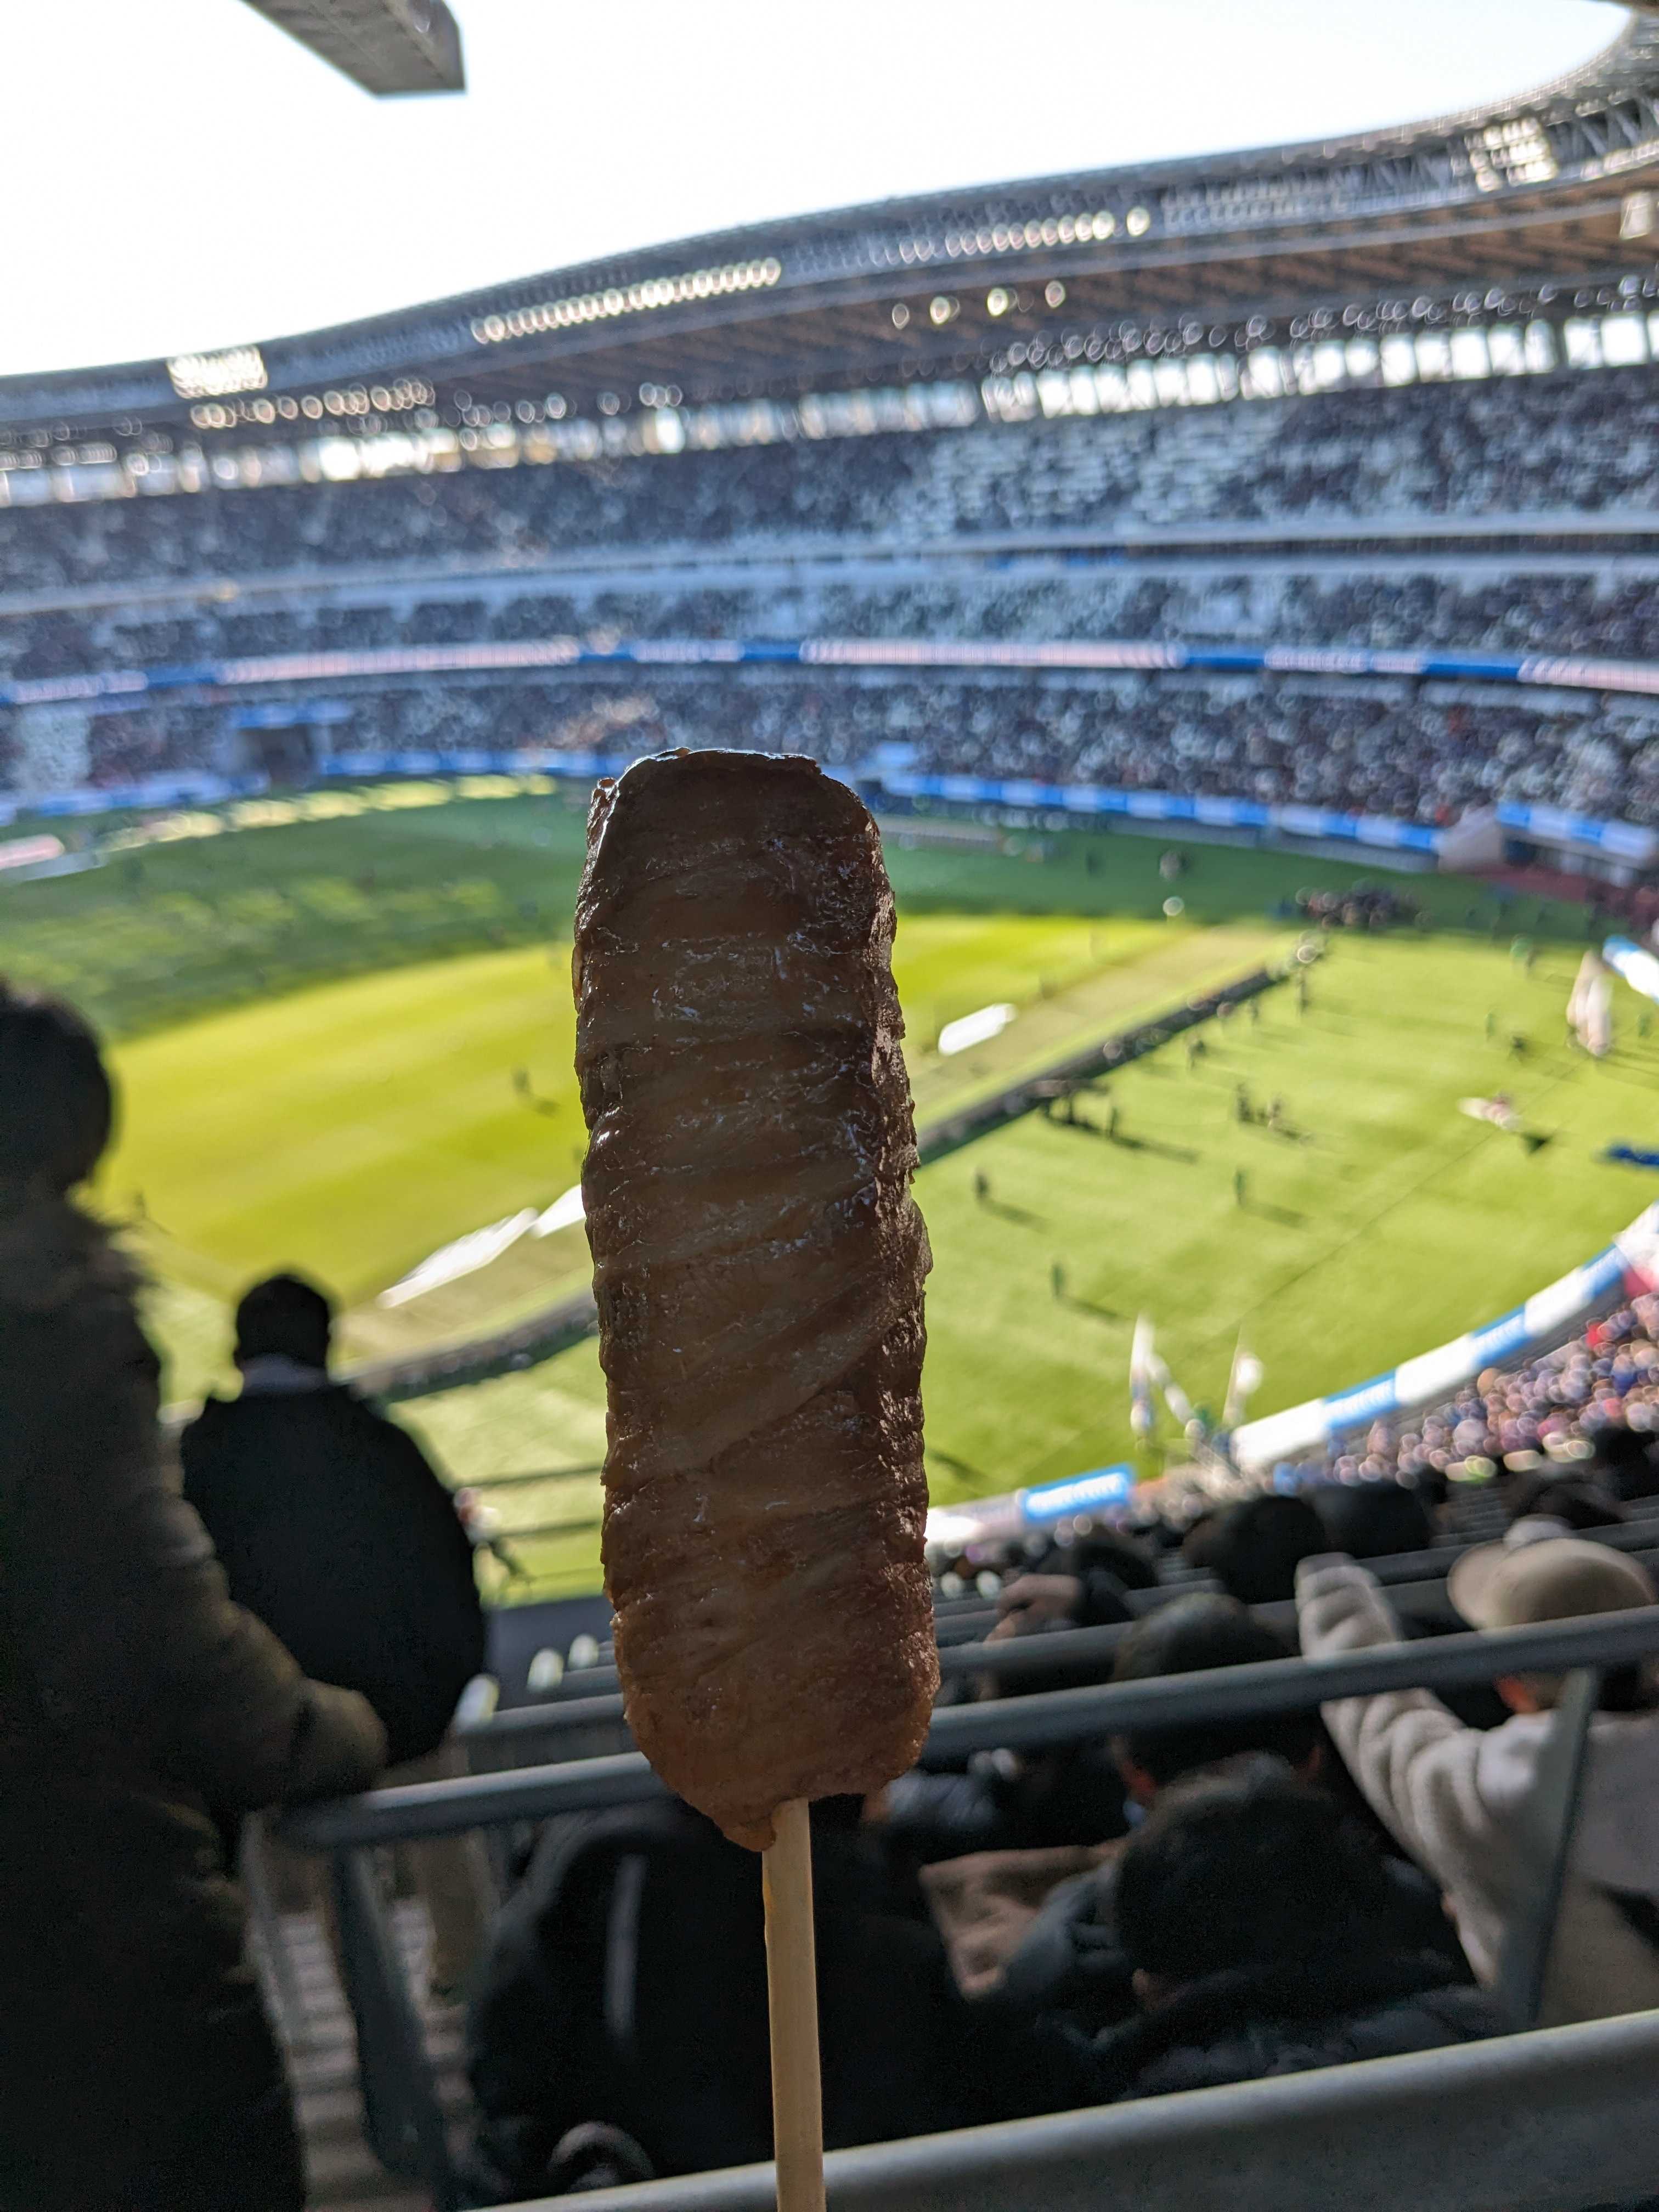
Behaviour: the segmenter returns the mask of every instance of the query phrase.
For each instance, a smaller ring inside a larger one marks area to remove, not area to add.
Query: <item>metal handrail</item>
[[[1266,1662],[1139,1681],[1089,1686],[943,1710],[934,1715],[923,1753],[945,1759],[992,1748],[1033,1749],[1143,1728],[1167,1727],[1310,1708],[1340,1700],[1416,1687],[1452,1687],[1523,1673],[1563,1674],[1580,1667],[1615,1668],[1659,1654],[1659,1605],[1536,1626],[1460,1634],[1414,1644],[1388,1644],[1340,1656]],[[382,1790],[289,1812],[281,1825],[289,1841],[314,1850],[352,1848],[648,1799],[664,1790],[641,1755],[635,1753]]]
[[[1597,1669],[1575,1669],[1565,1677],[1550,1717],[1531,1784],[1517,1812],[1516,1839],[1534,1869],[1530,1895],[1517,1900],[1504,1932],[1492,1991],[1511,2026],[1534,2027],[1542,2013],[1559,1911],[1567,1882],[1594,1723],[1605,1678]]]
[[[942,1680],[982,1675],[1017,1682],[1022,1675],[1047,1673],[1058,1667],[1099,1665],[1103,1677],[1109,1670],[1118,1649],[1134,1623],[1072,1630],[1001,1642],[941,1647],[939,1656]],[[586,1695],[574,1694],[497,1712],[489,1719],[459,1727],[456,1734],[470,1742],[494,1743],[530,1736],[551,1738],[596,1726],[620,1724],[624,1719],[624,1702],[620,1692],[607,1686],[617,1680],[614,1669],[585,1669],[575,1680],[586,1685],[592,1675],[603,1675],[605,1683]],[[1295,1607],[1289,1604],[1254,1609],[1257,1617],[1294,1630]]]
[[[331,1862],[342,1978],[356,2030],[359,2083],[365,2136],[379,2161],[393,2175],[428,2184],[434,2212],[453,2212],[460,2201],[448,2150],[445,2125],[418,2014],[396,1958],[395,1945],[378,1904],[371,1861],[360,1852],[340,1852]]]
[[[825,2162],[830,2199],[836,2212],[1190,2212],[1195,2205],[1224,2205],[1229,2212],[1577,2212],[1588,2203],[1650,2196],[1659,2172],[1659,2012],[1108,2106],[834,2153]],[[591,2212],[774,2212],[776,2179],[769,2163],[592,2193],[584,2198]],[[514,2212],[555,2212],[551,2199]]]
[[[1022,1677],[1048,1674],[1058,1668],[1098,1667],[1103,1682],[1109,1677],[1117,1650],[1139,1624],[1134,1622],[1054,1632],[992,1643],[975,1643],[941,1647],[939,1656],[942,1680],[985,1676],[1017,1687]],[[552,1739],[571,1731],[623,1722],[623,1704],[614,1668],[593,1668],[566,1679],[564,1697],[511,1709],[459,1731],[465,1739],[483,1743],[516,1741],[527,1736]],[[1443,1576],[1419,1581],[1396,1580],[1388,1587],[1391,1600],[1409,1610],[1419,1607],[1453,1620]],[[1294,1601],[1251,1607],[1255,1620],[1294,1636],[1297,1620]],[[1659,1549],[1619,1547],[1659,1574]],[[571,1683],[582,1684],[586,1694],[576,1694]],[[1171,1591],[1170,1598],[1190,1595],[1185,1591]]]
[[[550,1736],[596,1726],[621,1723],[624,1717],[623,1695],[617,1691],[593,1695],[566,1698],[498,1711],[486,1719],[457,1725],[452,1733],[462,1741],[488,1743],[526,1735]]]
[[[1087,1631],[1057,1631],[1048,1637],[993,1645],[981,1640],[939,1643],[940,1671],[945,1679],[981,1674],[1009,1678],[1110,1655],[1133,1623]],[[1451,1565],[1472,1546],[1459,1545],[1387,1556],[1362,1562],[1397,1602],[1449,1613],[1443,1589]],[[615,1664],[603,1663],[568,1671],[555,1691],[539,1701],[550,1734],[560,1725],[550,1716],[566,1704],[612,1697],[620,1690]],[[1659,1579],[1659,1516],[1577,1533],[1585,1538],[1637,1557]],[[1212,1577],[1196,1575],[1178,1583],[1125,1592],[1128,1603],[1138,1618],[1186,1596],[1221,1593]],[[935,1605],[936,1624],[943,1631],[970,1624],[989,1627],[997,1618],[995,1607],[958,1600]],[[1295,1604],[1286,1601],[1251,1607],[1255,1616],[1274,1626],[1295,1629]],[[517,1717],[537,1709],[524,1706],[502,1714],[487,1734],[533,1732],[532,1723]],[[1057,1639],[1086,1634],[1100,1638],[1096,1647]],[[582,1716],[588,1725],[608,1717],[596,1710]]]

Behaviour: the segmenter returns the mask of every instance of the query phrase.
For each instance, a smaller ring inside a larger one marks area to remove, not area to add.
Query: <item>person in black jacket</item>
[[[1060,2021],[1086,2036],[1116,2025],[1133,2014],[1133,1964],[1125,1948],[1118,1917],[1119,1848],[1091,1871],[1072,1877],[1053,1891],[1001,1967],[987,2002],[1028,2021]],[[1275,1756],[1304,1781],[1344,1788],[1347,1780],[1315,1711],[1248,1714],[1237,1720],[1137,1729],[1115,1739],[1112,1747],[1125,1792],[1141,1814],[1150,1815],[1169,1788],[1198,1771],[1248,1753]],[[1141,1620],[1115,1656],[1114,1680],[1138,1681],[1291,1656],[1291,1644],[1232,1598],[1195,1593],[1171,1601]],[[1400,1946],[1437,1954],[1443,1982],[1473,1980],[1435,1887],[1413,1866],[1392,1856],[1383,1861],[1389,1913]],[[1356,1801],[1346,1809],[1358,1825],[1364,1808]]]
[[[210,1400],[180,1440],[185,1495],[213,1535],[235,1597],[265,1621],[317,1677],[359,1690],[385,1725],[394,1766],[427,1757],[444,1739],[462,1689],[483,1662],[484,1627],[468,1540],[447,1491],[410,1436],[329,1376],[332,1309],[323,1292],[293,1275],[277,1275],[251,1288],[237,1309],[234,1359],[243,1381],[239,1397]]]
[[[1100,2101],[1165,2094],[1458,2045],[1504,2033],[1507,2024],[1495,2000],[1475,1988],[1449,1984],[1443,1955],[1401,1943],[1382,1856],[1326,1793],[1298,1779],[1281,1759],[1250,1753],[1191,1778],[1167,1790],[1123,1850],[1117,1869],[1117,1924],[1141,2009],[1139,2018],[1094,2040],[1089,2054]]]
[[[576,2130],[631,2142],[655,2175],[670,2177],[772,2156],[765,1947],[759,1861],[686,1806],[672,1801],[554,1820],[544,1830],[525,1879],[496,1920],[468,2019],[468,2067],[479,2118],[468,2174],[477,2196],[495,2203],[534,2197],[568,2175]],[[814,1803],[812,1837],[825,2144],[832,2148],[955,2127],[1000,2112],[990,2077],[1000,2070],[951,1983],[942,1947],[931,1927],[892,1911],[880,1869],[859,1833],[859,1799]]]
[[[1237,1501],[1224,1509],[1187,1554],[1191,1563],[1208,1569],[1226,1594],[1248,1606],[1284,1601],[1294,1597],[1296,1570],[1301,1560],[1326,1550],[1331,1542],[1317,1512],[1305,1498],[1267,1494]]]
[[[367,1788],[385,1755],[385,1732],[362,1697],[307,1679],[266,1626],[231,1600],[209,1538],[164,1462],[157,1422],[159,1365],[137,1319],[133,1273],[104,1228],[70,1199],[108,1144],[114,1101],[94,1036],[70,1008],[0,988],[0,2212],[300,2212],[306,2192],[288,2087],[246,1954],[244,1908],[214,1815]]]
[[[1352,1484],[1325,1483],[1315,1486],[1304,1495],[1317,1514],[1330,1548],[1360,1560],[1427,1551],[1434,1542],[1434,1529],[1423,1502],[1414,1490],[1396,1480],[1384,1480]]]
[[[243,1388],[235,1399],[210,1398],[180,1440],[185,1494],[213,1537],[235,1599],[261,1618],[313,1676],[360,1692],[386,1729],[392,1783],[433,1779],[456,1769],[444,1742],[461,1690],[483,1663],[486,1635],[469,1540],[447,1490],[410,1436],[329,1376],[332,1309],[322,1291],[294,1275],[276,1275],[252,1287],[237,1308],[235,1358]],[[431,1980],[437,1995],[458,1990],[477,1946],[489,1903],[487,1869],[476,1838],[418,1845],[410,1855],[434,1925]]]

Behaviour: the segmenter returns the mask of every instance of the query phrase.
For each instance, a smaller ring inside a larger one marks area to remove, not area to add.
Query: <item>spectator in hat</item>
[[[1538,1893],[1540,1852],[1531,1834],[1531,1810],[1560,1680],[1533,1674],[1500,1678],[1495,1685],[1510,1717],[1489,1733],[1465,1726],[1434,1696],[1420,1688],[1339,1702],[1325,1708],[1326,1723],[1354,1780],[1397,1841],[1441,1884],[1475,1973],[1488,1984],[1497,1978],[1507,1936]],[[1547,1976],[1542,2017],[1550,2025],[1659,2006],[1659,1700],[1645,1665],[1609,1670],[1591,1729],[1565,1890]],[[1655,1603],[1654,1586],[1638,1562],[1603,1544],[1558,1532],[1561,1524],[1535,1519],[1514,1528],[1504,1543],[1478,1546],[1456,1561],[1447,1584],[1451,1605],[1471,1626],[1486,1631],[1631,1610]],[[1303,1651],[1310,1657],[1341,1655],[1400,1640],[1401,1630],[1376,1579],[1350,1559],[1335,1555],[1304,1563],[1297,1593]]]

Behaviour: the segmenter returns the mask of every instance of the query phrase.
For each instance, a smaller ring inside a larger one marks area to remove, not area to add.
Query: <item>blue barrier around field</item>
[[[607,665],[672,667],[757,665],[937,670],[1212,671],[1449,678],[1659,695],[1659,662],[1296,646],[1229,647],[1141,641],[632,640],[605,647],[563,638],[266,655],[0,683],[0,708],[120,699],[176,690],[329,683],[377,676],[525,671]],[[886,772],[875,780],[895,795],[1052,808],[1073,812],[1278,830],[1294,836],[1433,853],[1439,833],[1419,824],[1297,806],[1111,788]],[[205,804],[263,788],[258,780],[188,775],[155,778],[104,792],[69,792],[32,802],[31,812],[69,814],[187,802]],[[1572,815],[1558,809],[1500,805],[1499,827],[1550,841],[1566,840],[1639,862],[1653,857],[1655,836],[1640,826]],[[331,773],[363,775],[489,772],[518,763],[524,757],[471,750],[343,753],[330,764]],[[572,775],[618,773],[627,759],[574,754],[536,758],[538,769]],[[239,726],[269,720],[276,707],[252,705],[234,710]],[[343,702],[318,702],[314,719],[336,724],[343,719]]]
[[[545,639],[303,652],[15,680],[0,684],[0,705],[25,706],[142,695],[155,690],[322,682],[380,675],[495,672],[610,665],[672,666],[765,665],[978,671],[992,669],[1110,672],[1204,671],[1471,680],[1571,689],[1659,694],[1659,662],[1296,645],[1214,646],[1170,641],[865,640],[624,640],[605,647],[568,636]]]
[[[1135,1484],[1135,1472],[1128,1463],[1121,1463],[1023,1490],[1016,1495],[1026,1522],[1041,1526],[1078,1513],[1091,1512],[1127,1502]]]

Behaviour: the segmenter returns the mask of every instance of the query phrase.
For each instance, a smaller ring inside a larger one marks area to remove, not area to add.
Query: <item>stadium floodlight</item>
[[[370,94],[380,97],[463,91],[465,81],[459,31],[444,0],[246,0],[248,4]]]

